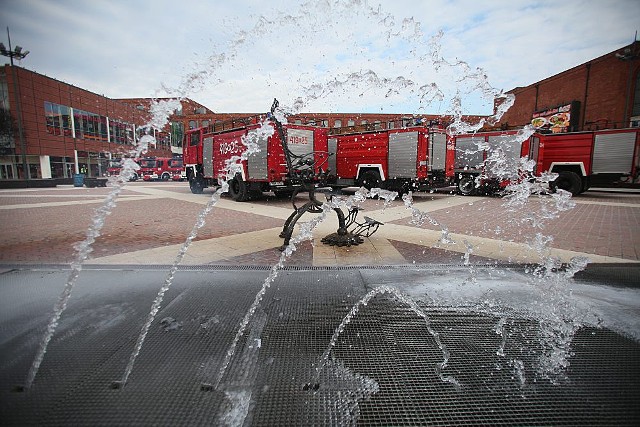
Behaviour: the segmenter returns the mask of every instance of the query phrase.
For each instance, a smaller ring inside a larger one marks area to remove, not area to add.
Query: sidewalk
[[[397,200],[385,208],[382,200],[366,200],[363,214],[383,223],[378,232],[357,247],[332,247],[320,243],[321,238],[337,230],[337,218],[331,213],[314,231],[314,243],[302,242],[287,262],[291,265],[339,266],[346,265],[459,264],[467,261],[473,263],[519,263],[540,262],[540,255],[530,247],[538,233],[552,239],[547,255],[556,256],[567,262],[573,256],[584,256],[597,263],[640,262],[640,193],[590,191],[574,199],[576,207],[551,219],[544,218],[552,207],[545,199],[531,198],[523,209],[514,213],[505,208],[503,199],[487,197],[464,197],[448,194],[414,193],[414,208],[424,216],[429,215],[420,226],[412,222],[412,212]],[[187,183],[140,183],[129,183],[118,198],[116,206],[107,218],[86,262],[90,264],[172,264],[213,192],[209,190],[199,196],[191,194]],[[103,204],[110,188],[65,188],[0,190],[0,264],[70,263],[75,256],[73,245],[84,239],[95,210]],[[222,264],[273,265],[280,259],[282,240],[279,235],[285,220],[292,211],[290,201],[266,197],[251,203],[237,203],[223,196],[208,216],[182,261],[186,265]],[[441,243],[443,226],[454,243]],[[535,221],[544,223],[544,228],[530,226]],[[300,222],[312,220],[313,216],[308,214]],[[299,195],[299,205],[305,202],[304,196]]]

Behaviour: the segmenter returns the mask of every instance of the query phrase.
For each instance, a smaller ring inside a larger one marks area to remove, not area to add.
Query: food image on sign
[[[549,131],[555,133],[566,132],[571,126],[571,119],[572,103],[560,106],[551,108],[541,111],[534,112],[531,122],[531,125],[536,129],[542,131]]]
[[[547,120],[545,118],[541,117],[537,117],[532,120],[531,123],[535,128],[539,128],[544,126],[547,124]]]
[[[549,118],[549,121],[552,127],[568,127],[570,123],[569,122],[569,115],[566,113],[559,113],[554,115]]]

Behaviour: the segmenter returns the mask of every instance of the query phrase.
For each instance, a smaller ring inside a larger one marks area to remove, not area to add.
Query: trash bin
[[[74,187],[83,187],[84,183],[85,174],[74,174],[73,177]]]

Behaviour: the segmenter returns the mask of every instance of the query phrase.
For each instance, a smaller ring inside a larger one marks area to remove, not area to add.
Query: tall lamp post
[[[0,45],[0,54],[10,58],[16,106],[18,125],[19,138],[21,146],[21,153],[24,179],[28,181],[30,175],[27,164],[26,153],[26,146],[23,131],[20,96],[19,93],[19,86],[17,83],[17,75],[15,71],[13,57],[17,58],[20,60],[26,57],[29,53],[29,51],[23,51],[21,46],[16,46],[15,49],[12,49],[9,30],[7,26],[7,32],[9,48],[8,51],[2,42]]]

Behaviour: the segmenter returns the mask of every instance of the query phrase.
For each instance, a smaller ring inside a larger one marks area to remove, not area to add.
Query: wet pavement
[[[366,200],[362,214],[384,223],[378,232],[359,246],[347,247],[325,246],[319,239],[337,230],[337,219],[333,214],[314,231],[316,243],[302,242],[287,263],[291,265],[334,266],[353,265],[459,264],[464,262],[467,252],[471,263],[515,263],[538,262],[540,257],[531,247],[538,233],[552,237],[549,254],[567,261],[574,256],[584,256],[597,263],[640,262],[640,193],[591,191],[575,198],[576,207],[544,222],[544,228],[535,227],[521,218],[540,216],[549,206],[548,199],[532,197],[524,208],[511,212],[503,199],[496,197],[464,197],[448,193],[414,193],[414,206],[448,228],[453,244],[441,244],[442,229],[427,222],[421,225],[412,224],[411,211],[398,199],[385,208],[383,200]],[[172,263],[204,206],[213,194],[213,188],[200,195],[192,195],[186,182],[135,182],[126,185],[94,245],[87,264],[141,264],[166,265]],[[63,186],[58,188],[40,189],[0,190],[0,264],[65,264],[74,259],[74,244],[83,240],[94,211],[102,205],[110,189]],[[279,236],[284,221],[292,211],[290,201],[276,198],[266,193],[262,199],[239,204],[223,196],[208,217],[182,263],[188,265],[273,265],[279,260],[282,240]],[[300,222],[309,221],[314,216],[307,214]],[[305,196],[299,195],[297,201],[304,204]]]

